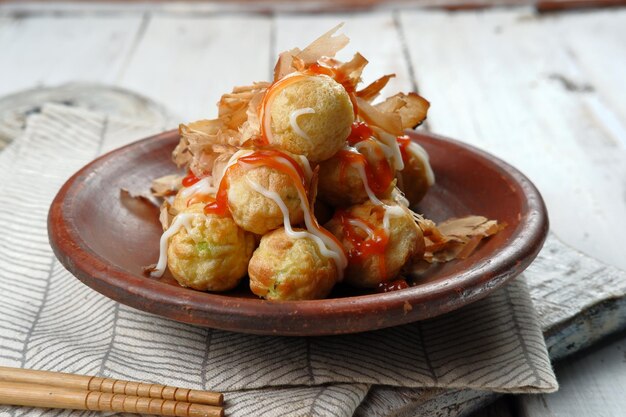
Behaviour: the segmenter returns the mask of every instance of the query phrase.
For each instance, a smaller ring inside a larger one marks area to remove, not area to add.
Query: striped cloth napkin
[[[418,392],[422,395],[433,395],[446,388],[469,388],[482,391],[522,393],[552,392],[558,389],[541,331],[522,277],[479,302],[435,319],[358,335],[309,338],[254,336],[196,327],[161,318],[117,303],[84,286],[60,265],[49,247],[46,232],[46,214],[53,196],[70,175],[101,153],[161,130],[165,127],[50,103],[28,118],[26,131],[0,153],[0,348],[0,365],[88,374],[221,391],[225,393],[228,416],[352,416],[360,405],[362,411],[378,397],[368,395],[371,389]],[[43,415],[43,411],[0,407],[0,415]]]

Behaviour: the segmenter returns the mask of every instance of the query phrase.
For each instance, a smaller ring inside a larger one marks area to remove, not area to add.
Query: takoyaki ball
[[[250,287],[253,293],[268,300],[305,300],[325,298],[330,292],[338,279],[338,272],[334,260],[323,255],[314,240],[308,237],[293,238],[287,235],[284,227],[271,232],[263,237],[259,246],[255,251],[249,264],[248,271],[250,279]],[[297,233],[303,231],[296,229]]]
[[[397,172],[398,186],[410,203],[410,205],[414,205],[421,201],[427,192],[429,188],[433,185],[435,180],[433,172],[429,162],[429,158],[427,152],[418,144],[414,142],[410,142],[406,149],[405,158],[403,158],[405,168],[401,171]]]
[[[353,206],[342,212],[338,212],[325,227],[341,241],[348,255],[348,265],[345,271],[344,281],[356,287],[373,288],[384,282],[394,279],[400,272],[404,265],[422,255],[424,250],[424,239],[421,231],[406,208],[386,200],[387,207],[373,204],[369,201],[362,204]],[[388,212],[389,227],[385,230],[384,221],[386,209]],[[341,215],[345,216],[342,221]]]
[[[267,135],[270,143],[295,154],[305,155],[311,162],[319,162],[329,158],[342,148],[351,130],[351,126],[354,120],[354,110],[349,96],[344,87],[329,77],[324,75],[317,76],[306,76],[295,82],[288,84],[276,93],[270,105],[269,113],[271,133]]]
[[[343,150],[328,160],[320,164],[318,183],[318,196],[324,201],[333,206],[348,206],[362,203],[369,198],[363,180],[368,178],[367,172],[370,172],[368,183],[370,190],[380,198],[388,197],[393,187],[392,181],[394,177],[394,172],[381,148],[375,139],[371,138],[359,143],[359,152]],[[372,183],[376,181],[380,183]]]
[[[228,205],[234,221],[245,230],[257,234],[262,235],[283,225],[284,220],[282,212],[278,204],[272,199],[261,193],[256,187],[277,194],[284,203],[289,213],[291,224],[297,224],[303,222],[303,212],[301,206],[301,200],[297,189],[291,176],[270,166],[243,167],[237,164],[229,169],[226,174],[228,185]]]
[[[254,236],[238,227],[231,218],[217,215],[203,215],[204,204],[200,203],[185,208],[178,216],[189,215],[188,220],[189,230],[184,226],[170,238],[167,252],[168,260],[168,267],[175,279],[183,286],[205,291],[224,291],[234,288],[246,274],[248,262],[251,256],[255,246]]]
[[[336,155],[331,158],[323,162],[319,165],[318,188],[318,198],[323,201],[332,206],[337,207],[349,206],[361,203],[367,200],[368,196],[364,186],[362,178],[358,170],[357,166],[345,162],[340,155]]]

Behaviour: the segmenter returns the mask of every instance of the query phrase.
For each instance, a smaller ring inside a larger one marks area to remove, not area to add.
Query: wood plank
[[[2,55],[0,62],[0,95],[40,85],[48,86],[73,81],[93,81],[112,83],[115,79],[128,54],[140,23],[140,17],[118,17],[93,16],[89,17],[39,17],[35,18],[5,17],[0,20],[0,48]]]
[[[623,123],[620,109],[612,110],[611,103],[621,100],[626,81],[615,74],[598,91],[584,87],[590,73],[597,80],[603,66],[612,66],[615,55],[623,49],[611,49],[624,38],[618,29],[626,17],[626,11],[584,14],[573,20],[565,16],[540,18],[518,11],[496,11],[460,14],[409,11],[400,16],[421,91],[432,103],[429,121],[433,131],[464,140],[492,152],[521,169],[535,182],[545,198],[551,217],[551,227],[565,242],[610,264],[626,268],[622,238],[615,230],[626,230],[626,200],[622,197],[626,191],[626,147],[613,137]],[[597,47],[595,53],[580,52],[591,44],[582,46],[566,38],[576,31],[587,33],[596,25],[607,25],[601,36],[612,41],[608,47]],[[608,115],[615,114],[608,122],[597,115]],[[566,80],[573,80],[574,88],[567,88]],[[579,62],[568,51],[585,58]]]
[[[563,361],[556,366],[555,370],[560,383],[560,391],[549,395],[524,396],[517,401],[520,417],[530,417],[548,416],[555,417],[583,417],[595,415],[600,415],[604,417],[622,417],[626,408],[626,398],[624,394],[626,390],[626,335],[620,339],[611,341],[573,358]]]
[[[134,55],[117,80],[119,84],[150,97],[172,109],[183,122],[216,116],[216,103],[221,95],[237,85],[247,85],[254,81],[264,80],[268,77],[270,41],[270,18],[261,16],[253,17],[232,15],[219,17],[201,16],[195,18],[159,15],[148,19],[142,38],[138,42]]]
[[[594,90],[595,94],[584,94],[580,97],[586,100],[590,118],[599,120],[600,124],[605,128],[607,138],[617,145],[626,146],[626,101],[620,91],[624,91],[626,84],[624,77],[624,72],[626,68],[626,33],[626,14],[623,10],[615,16],[614,12],[604,11],[595,13],[577,14],[555,20],[553,30],[562,41],[562,46],[575,65],[582,69],[575,80],[580,89],[586,87]]]

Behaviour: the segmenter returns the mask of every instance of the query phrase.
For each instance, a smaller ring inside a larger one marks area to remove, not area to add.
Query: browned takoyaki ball
[[[203,211],[204,204],[200,203],[189,206],[181,211],[177,216],[186,216],[186,224],[191,228],[182,227],[170,238],[167,252],[168,262],[168,267],[175,279],[183,286],[205,291],[224,291],[234,288],[246,274],[248,262],[251,256],[255,246],[254,236],[238,227],[230,217],[214,215],[205,215]]]
[[[406,150],[406,156],[403,160],[405,165],[404,169],[396,174],[398,180],[397,184],[400,189],[408,200],[411,206],[415,205],[424,197],[428,190],[434,183],[434,175],[430,165],[428,155],[424,149],[417,143],[411,141]]]
[[[305,300],[325,298],[330,292],[338,279],[338,271],[334,260],[322,254],[316,242],[309,237],[290,237],[283,227],[267,234],[262,238],[259,246],[255,251],[249,264],[248,271],[250,279],[250,287],[253,293],[268,300]],[[302,233],[303,229],[296,229],[295,233]]]
[[[361,204],[353,206],[342,212],[338,212],[326,226],[341,242],[348,254],[348,265],[345,271],[345,282],[358,287],[371,288],[395,278],[407,262],[422,255],[424,250],[424,239],[421,231],[406,208],[389,201],[384,202],[389,206],[380,206],[368,201]],[[385,215],[387,211],[388,227],[385,227]],[[372,247],[381,249],[372,251]]]
[[[301,206],[301,200],[293,178],[288,174],[268,165],[247,167],[236,164],[227,170],[225,175],[228,182],[228,189],[227,193],[229,209],[235,222],[245,230],[257,234],[262,235],[283,225],[284,219],[280,206],[271,198],[261,193],[255,186],[274,194],[282,200],[288,210],[291,223],[296,224],[303,222],[303,212]],[[294,157],[294,161],[300,161]]]
[[[356,165],[347,163],[341,155],[336,155],[331,158],[321,163],[319,167],[318,188],[318,198],[331,206],[338,207],[348,206],[361,203],[367,200],[368,198],[359,169]]]
[[[349,96],[343,86],[326,75],[317,76],[299,76],[294,82],[288,83],[276,92],[269,109],[271,131],[267,135],[270,143],[294,154],[304,155],[312,162],[319,162],[329,158],[342,148],[351,130],[351,126],[354,120],[354,110]]]
[[[320,164],[318,186],[318,196],[324,201],[333,206],[343,207],[361,203],[367,200],[370,193],[378,198],[385,198],[389,196],[393,187],[394,170],[384,152],[380,143],[373,137],[356,144],[356,148],[352,147],[343,149],[330,159]]]

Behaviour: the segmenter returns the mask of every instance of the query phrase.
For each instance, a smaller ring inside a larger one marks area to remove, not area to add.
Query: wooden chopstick
[[[104,392],[85,390],[43,385],[39,383],[28,383],[0,381],[0,404],[36,407],[118,412],[143,413],[166,416],[189,417],[223,417],[223,409],[216,406],[169,400],[157,398],[142,397]]]
[[[191,403],[219,406],[223,405],[223,394],[215,392],[196,390],[153,384],[121,380],[48,371],[32,370],[0,366],[0,381],[33,384],[39,384],[77,390],[96,391],[105,393],[122,394],[137,397],[145,397]]]

